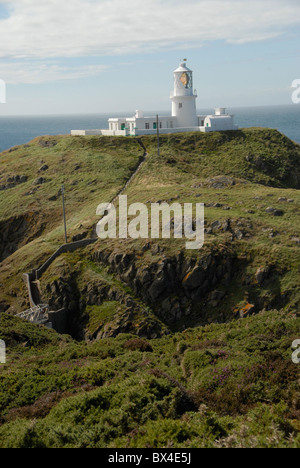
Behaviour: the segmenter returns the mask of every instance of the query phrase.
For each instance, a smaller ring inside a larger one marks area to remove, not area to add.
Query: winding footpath
[[[56,311],[49,311],[48,306],[42,303],[39,280],[44,272],[45,272],[57,257],[63,253],[71,252],[96,242],[98,238],[96,234],[96,226],[94,228],[90,239],[85,239],[60,246],[57,250],[41,267],[23,275],[23,279],[25,280],[29,295],[30,309],[17,315],[19,317],[34,323],[44,323],[47,327],[52,327],[59,332],[64,332],[64,320],[65,310],[63,309]],[[113,204],[117,201],[118,197],[122,195],[133,181],[147,160],[148,153],[141,139],[140,138],[136,140],[143,150],[143,155],[140,159],[137,167],[123,187],[111,201],[110,203]]]

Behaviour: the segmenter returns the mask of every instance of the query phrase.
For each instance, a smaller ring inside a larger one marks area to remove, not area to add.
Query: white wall
[[[207,116],[205,119],[204,124],[205,128],[209,128],[211,132],[212,131],[219,131],[236,130],[238,127],[234,124],[234,120],[232,116],[228,115],[216,115],[214,116]]]
[[[71,133],[72,136],[126,136],[130,133],[129,132],[125,130],[72,130]]]
[[[197,126],[198,120],[196,110],[196,96],[174,96],[170,99],[172,99],[172,116],[177,118],[177,126],[182,128],[185,127]]]
[[[138,130],[145,130],[146,124],[147,122],[149,125],[149,130],[153,130],[153,124],[156,124],[158,118],[154,117],[145,117],[142,119],[136,119],[135,126]],[[175,119],[170,116],[171,117],[159,117],[159,127],[160,129],[167,128],[171,128],[173,123],[173,128],[177,125],[176,123],[176,119]]]
[[[79,136],[96,135],[102,135],[102,131],[100,130],[72,130],[71,133],[72,136]]]

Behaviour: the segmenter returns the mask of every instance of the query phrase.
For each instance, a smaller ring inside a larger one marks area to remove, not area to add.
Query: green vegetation
[[[126,190],[129,202],[205,203],[206,234],[204,248],[199,252],[185,250],[184,240],[102,240],[86,248],[58,257],[42,277],[40,286],[43,298],[53,310],[67,309],[67,335],[58,335],[55,331],[17,319],[14,314],[30,307],[22,274],[40,266],[64,241],[60,189],[65,184],[69,239],[90,237],[97,221],[96,208],[99,203],[112,200],[138,167],[143,151],[136,138],[80,137],[63,136],[37,138],[29,144],[1,154],[0,187],[16,176],[25,176],[22,181],[0,190],[0,336],[7,344],[8,362],[0,367],[0,447],[158,447],[300,447],[299,404],[299,367],[291,362],[291,343],[299,338],[300,280],[299,218],[300,196],[300,147],[275,130],[248,129],[235,132],[204,134],[196,133],[161,135],[161,156],[157,156],[156,137],[141,137],[148,153],[146,162]],[[215,262],[207,283],[194,277],[195,286],[188,287],[196,265]]]
[[[9,340],[8,364],[2,367],[0,373],[0,416],[2,424],[0,428],[0,447],[206,447],[300,447],[298,367],[291,362],[291,342],[298,337],[299,328],[298,317],[273,310],[244,320],[192,329],[161,339],[147,341],[137,339],[130,335],[124,335],[91,343],[78,343],[65,336],[60,337],[52,331],[3,315],[0,320],[0,334]]]
[[[108,302],[104,302],[101,306],[87,306],[86,311],[89,318],[88,329],[91,334],[92,334],[98,329],[100,324],[102,325],[106,323],[111,319],[112,319],[114,315],[119,304],[117,301],[112,301]]]

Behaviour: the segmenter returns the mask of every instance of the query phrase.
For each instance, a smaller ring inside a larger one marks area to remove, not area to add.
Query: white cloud
[[[153,52],[172,49],[183,50],[202,46],[208,41],[218,40],[241,44],[269,39],[277,37],[300,23],[300,4],[299,0],[232,0],[149,0],[145,2],[138,0],[72,0],[66,1],[54,0],[0,0],[0,57],[2,61],[0,68],[0,76],[9,83],[38,83],[78,78],[99,74],[107,69],[104,65],[68,67],[60,59],[97,56],[127,55],[144,52]]]
[[[163,48],[201,46],[205,41],[222,40],[237,43],[244,43],[263,40],[275,37],[285,32],[290,27],[300,23],[300,2],[293,0],[253,0],[251,2],[244,0],[149,0],[145,3],[140,0],[75,0],[64,2],[60,0],[10,0],[9,5],[11,16],[0,21],[0,58],[36,58],[75,57],[97,55],[117,55],[159,50]]]
[[[1,78],[8,84],[37,84],[57,81],[62,80],[78,79],[99,74],[106,71],[109,67],[103,65],[72,67],[63,66],[44,61],[21,61],[12,63],[6,62],[1,64]]]

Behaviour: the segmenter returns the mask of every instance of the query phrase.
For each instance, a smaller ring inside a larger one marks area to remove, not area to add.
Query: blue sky
[[[198,108],[222,106],[228,107],[291,104],[292,81],[300,77],[300,0],[266,0],[262,1],[228,0],[149,0],[145,4],[139,0],[70,0],[66,3],[59,0],[12,0],[8,2],[0,0],[0,78],[7,82],[7,104],[0,104],[0,115],[134,112],[137,108],[152,111],[167,110],[171,108],[169,97],[173,84],[173,71],[184,57],[188,59],[188,65],[194,72],[194,85],[198,92]]]

